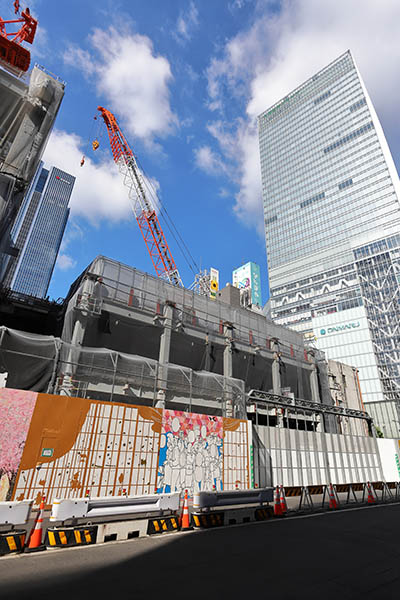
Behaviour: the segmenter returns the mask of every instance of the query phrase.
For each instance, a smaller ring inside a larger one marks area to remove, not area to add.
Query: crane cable
[[[190,251],[169,214],[158,195],[156,190],[151,180],[144,170],[137,158],[136,161],[144,177],[144,182],[150,196],[154,208],[157,212],[158,206],[160,209],[160,213],[159,213],[175,241],[179,249],[190,269],[195,275],[199,272],[199,268]],[[174,230],[176,234],[175,236]]]
[[[137,164],[143,176],[144,183],[150,197],[151,203],[157,214],[162,218],[168,229],[171,235],[174,239],[183,257],[192,273],[196,275],[200,270],[188,247],[159,197],[155,188],[152,182],[139,161],[136,155],[134,155]],[[93,133],[96,126],[96,122],[92,125],[92,129],[85,146],[86,151],[92,138],[92,147],[94,151],[99,147],[99,139],[103,137],[104,132],[97,114],[94,117],[94,121],[97,121],[97,135],[93,141]],[[81,160],[81,168],[85,162],[85,153]]]
[[[101,139],[103,132],[100,121],[98,120],[97,115],[95,115],[89,134],[84,146],[84,153],[81,159],[80,166],[83,167],[85,163],[85,158],[89,148],[91,144],[93,150],[97,149],[99,144],[98,139]],[[97,142],[97,148],[94,147],[94,142]]]

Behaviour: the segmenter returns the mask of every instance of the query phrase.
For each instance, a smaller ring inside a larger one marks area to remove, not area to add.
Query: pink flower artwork
[[[7,488],[6,495],[9,495],[9,488],[18,470],[36,401],[38,395],[37,392],[17,390],[6,388],[0,388],[0,477],[2,480],[2,488]],[[0,498],[2,501],[7,498]]]
[[[222,439],[223,437],[223,422],[221,417],[217,417],[196,413],[185,412],[174,410],[164,409],[162,421],[163,433],[173,432],[176,433],[175,426],[172,424],[179,422],[179,430],[185,434],[196,427],[205,433],[205,437],[213,433]],[[205,430],[201,428],[204,426]]]

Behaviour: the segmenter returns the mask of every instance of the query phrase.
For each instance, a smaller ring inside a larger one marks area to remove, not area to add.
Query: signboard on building
[[[210,268],[210,297],[211,299],[215,299],[218,291],[219,289],[219,272],[218,270],[214,268]]]
[[[261,290],[260,266],[253,262],[249,262],[244,265],[234,270],[232,276],[232,282],[235,287],[242,289],[251,288],[251,296],[252,304],[261,307],[262,305]]]

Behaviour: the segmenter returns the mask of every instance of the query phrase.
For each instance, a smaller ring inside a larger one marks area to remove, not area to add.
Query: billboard
[[[242,289],[251,288],[251,296],[252,304],[261,307],[262,305],[261,291],[260,266],[253,262],[249,262],[234,270],[232,276],[232,282],[234,286]]]
[[[215,299],[217,295],[217,293],[219,289],[219,272],[218,270],[214,268],[210,268],[210,297],[211,299]]]

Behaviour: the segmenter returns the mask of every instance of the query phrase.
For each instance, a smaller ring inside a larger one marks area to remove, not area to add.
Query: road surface
[[[11,599],[101,599],[181,598],[228,599],[270,598],[274,600],[319,599],[323,600],[372,599],[387,600],[400,598],[400,504],[394,504],[261,522],[197,532],[164,534],[158,537],[136,539],[125,542],[112,542],[91,547],[50,550],[38,554],[22,555],[0,559],[0,597]]]

